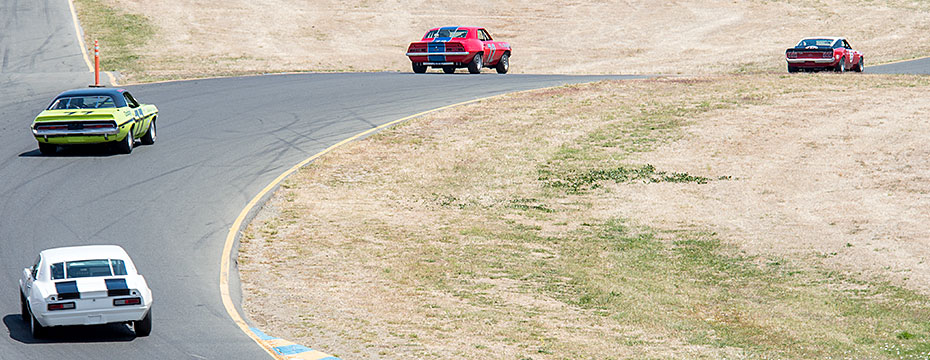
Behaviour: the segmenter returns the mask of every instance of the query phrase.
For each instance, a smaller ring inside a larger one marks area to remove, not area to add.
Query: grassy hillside
[[[869,64],[930,55],[930,0],[865,1],[819,0],[781,1],[677,1],[672,3],[647,0],[621,1],[540,1],[534,2],[475,0],[467,3],[445,0],[386,1],[315,1],[285,0],[264,1],[234,0],[211,2],[187,0],[81,0],[77,3],[101,3],[124,14],[138,14],[148,19],[156,31],[151,41],[133,50],[139,61],[116,69],[142,80],[277,71],[410,71],[409,61],[403,55],[409,42],[420,38],[429,27],[460,24],[487,26],[494,37],[514,44],[513,71],[527,73],[633,73],[694,74],[784,70],[783,51],[802,37],[816,35],[845,35],[856,48],[865,51]],[[81,20],[90,38],[105,30],[90,20],[98,15],[82,10]]]

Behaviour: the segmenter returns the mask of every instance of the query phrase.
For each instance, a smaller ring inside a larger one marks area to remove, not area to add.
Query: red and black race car
[[[511,46],[506,42],[494,41],[486,29],[478,27],[462,27],[443,27],[431,29],[423,36],[422,40],[410,44],[406,54],[412,62],[412,68],[415,73],[424,73],[429,67],[442,68],[445,73],[449,74],[454,73],[457,68],[468,68],[470,73],[477,74],[485,67],[494,67],[499,74],[506,74],[509,70],[509,59],[511,55]]]
[[[789,72],[820,70],[833,70],[839,72],[844,72],[850,69],[861,73],[864,68],[864,57],[862,53],[852,48],[844,37],[811,37],[802,39],[795,47],[786,50],[786,59]]]

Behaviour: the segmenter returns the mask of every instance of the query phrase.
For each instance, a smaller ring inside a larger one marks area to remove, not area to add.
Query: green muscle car
[[[37,141],[40,152],[46,155],[54,154],[60,146],[83,144],[113,143],[119,152],[127,154],[131,152],[137,139],[144,145],[154,144],[156,137],[156,121],[158,110],[155,105],[139,104],[126,89],[104,88],[90,88],[65,91],[57,96],[48,108],[38,115],[32,125],[32,131]]]

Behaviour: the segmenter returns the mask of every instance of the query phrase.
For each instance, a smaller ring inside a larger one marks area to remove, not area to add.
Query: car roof
[[[802,39],[801,40],[801,41],[805,40],[818,39],[827,39],[835,41],[841,39],[845,39],[844,37],[828,36],[816,36],[814,37],[806,37]]]
[[[56,98],[71,96],[90,96],[99,95],[114,96],[119,97],[128,90],[121,88],[84,88],[80,89],[76,89],[65,91],[59,94]]]
[[[40,254],[46,262],[50,264],[59,262],[98,259],[120,259],[129,261],[129,256],[123,248],[117,245],[88,245],[84,246],[61,247],[43,250]]]
[[[477,29],[481,29],[484,27],[472,26],[443,26],[441,27],[436,27],[429,30],[430,31],[442,29],[463,29],[470,30]]]

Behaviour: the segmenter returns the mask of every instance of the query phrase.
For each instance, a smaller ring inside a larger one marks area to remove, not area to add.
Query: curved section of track
[[[871,67],[866,63],[865,73],[884,74],[921,74],[926,75],[930,74],[930,57],[906,61],[873,66]]]
[[[542,76],[526,75],[468,75],[369,73],[361,74],[303,74],[200,80],[129,87],[139,99],[159,105],[159,138],[154,146],[138,146],[131,155],[114,155],[105,148],[74,149],[52,157],[40,156],[27,128],[32,118],[61,88],[13,94],[17,101],[0,100],[0,237],[0,287],[8,295],[0,298],[0,311],[9,336],[0,341],[0,358],[175,358],[255,359],[268,356],[229,319],[222,305],[218,287],[220,256],[227,230],[246,203],[277,175],[309,156],[352,135],[414,113],[470,99],[514,91],[617,77]],[[118,244],[128,249],[155,293],[154,331],[150,338],[135,338],[126,326],[102,326],[54,331],[51,339],[35,342],[18,316],[17,278],[39,250],[58,246],[99,243]]]

